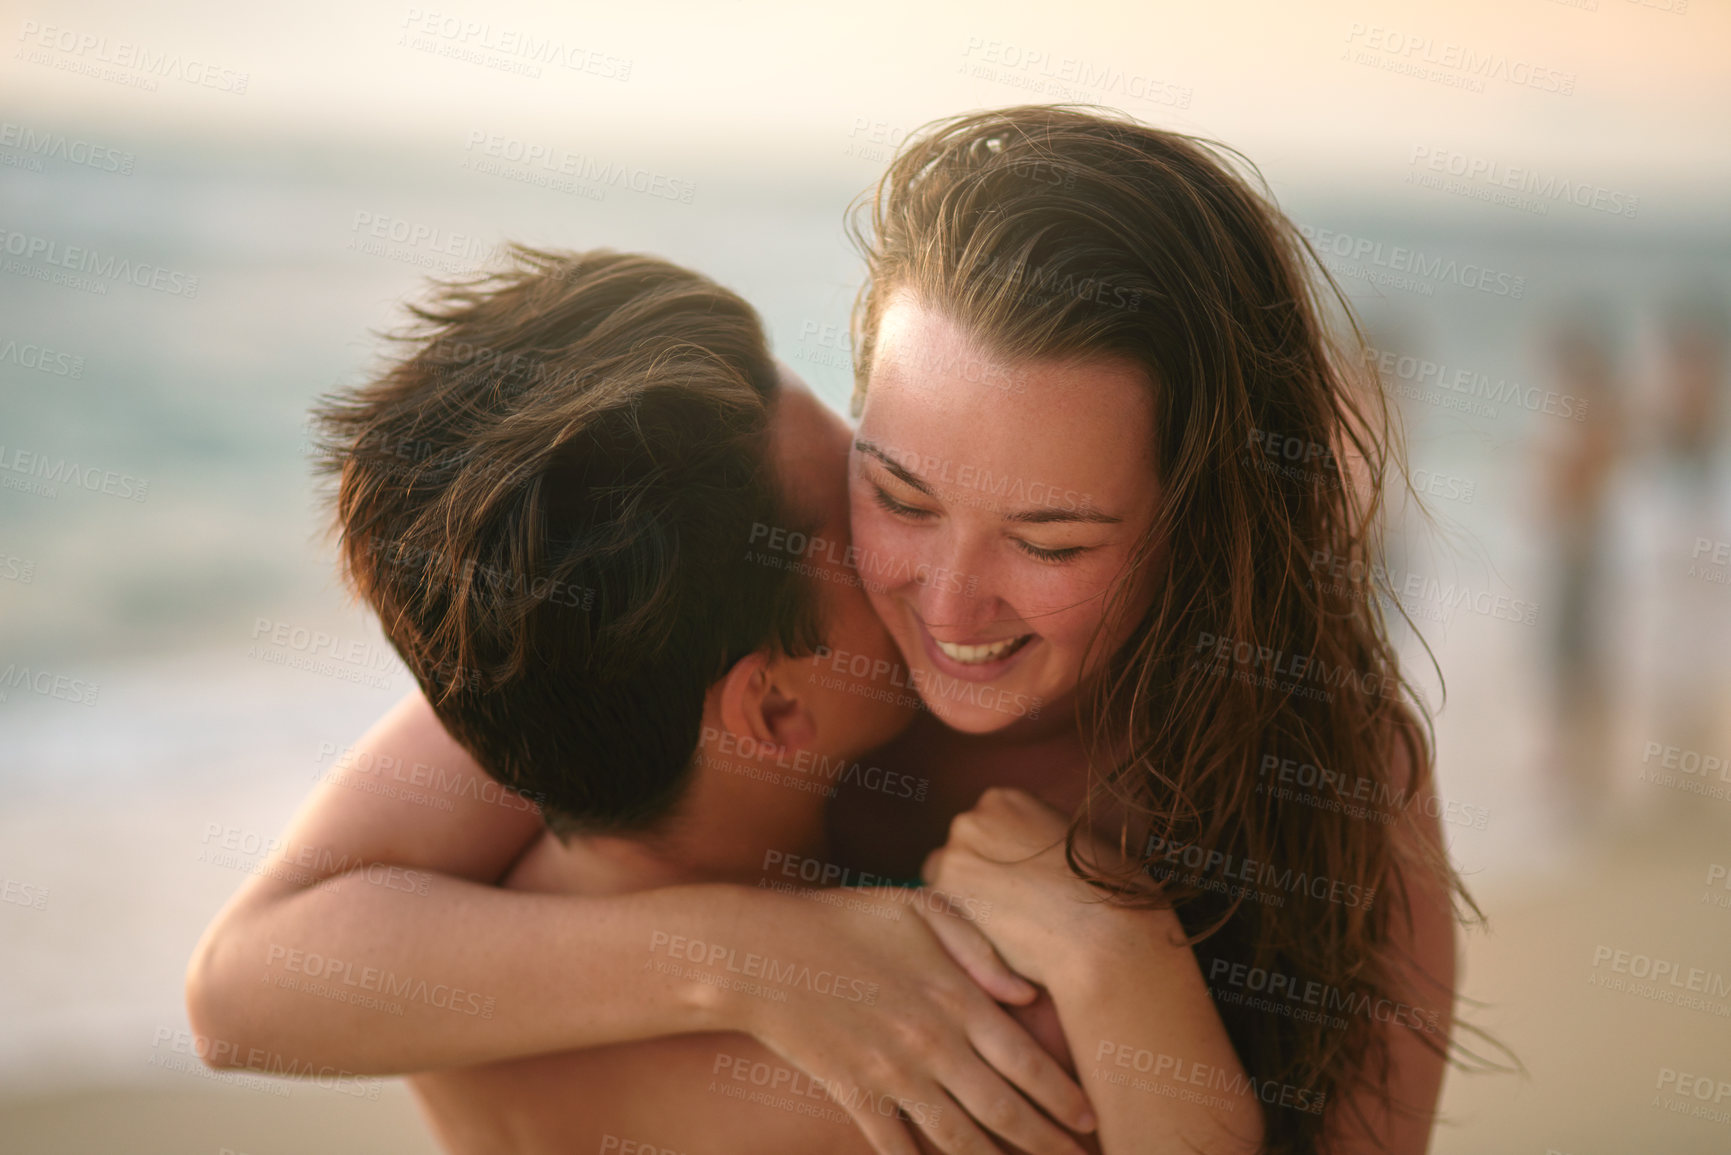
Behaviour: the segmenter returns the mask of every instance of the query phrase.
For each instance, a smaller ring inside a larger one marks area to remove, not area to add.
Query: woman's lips
[[[935,638],[925,624],[915,618],[928,657],[938,670],[952,677],[974,682],[987,682],[999,679],[1018,662],[1036,637],[1033,633],[978,643],[958,643],[942,642]]]

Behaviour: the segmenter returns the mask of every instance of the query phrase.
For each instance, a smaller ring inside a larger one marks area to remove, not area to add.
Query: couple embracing
[[[278,857],[418,871],[414,891],[372,882],[390,870],[262,871],[220,913],[193,956],[187,994],[194,1026],[236,1067],[282,1055],[362,1074],[407,1074],[435,1131],[451,1152],[1267,1152],[1424,1152],[1452,1042],[1456,909],[1473,909],[1440,844],[1424,716],[1402,684],[1376,589],[1381,492],[1406,480],[1379,384],[1362,376],[1357,329],[1294,227],[1219,149],[1093,109],[1022,107],[944,120],[908,140],[854,222],[867,278],[855,314],[852,428],[773,358],[752,307],[708,278],[647,255],[523,250],[483,278],[437,286],[386,371],[320,407],[346,573],[419,683],[348,755],[437,768],[442,804],[321,783],[282,839]],[[1298,763],[1375,788],[1373,809],[1276,786],[1265,767]],[[1314,580],[1317,557],[1351,559],[1358,581]],[[1274,470],[1269,446],[1320,447]]]

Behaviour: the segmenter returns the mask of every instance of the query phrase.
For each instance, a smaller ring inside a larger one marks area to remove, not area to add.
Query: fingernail
[[[1077,1129],[1084,1132],[1092,1132],[1097,1126],[1097,1118],[1091,1110],[1087,1110],[1079,1117]]]

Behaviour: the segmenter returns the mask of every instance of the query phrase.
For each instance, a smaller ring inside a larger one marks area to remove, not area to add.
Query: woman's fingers
[[[981,1058],[1053,1118],[1078,1132],[1091,1132],[1097,1124],[1091,1105],[1082,1089],[1052,1055],[1034,1039],[1024,1027],[999,1008],[993,1007],[970,1026],[970,1040]]]
[[[886,1151],[876,1136],[883,1135],[883,1141],[909,1144],[905,1150],[914,1151],[906,1129],[910,1125],[917,1127],[931,1144],[946,1155],[1004,1155],[1003,1151],[968,1116],[944,1087],[932,1081],[904,1086],[900,1093],[858,1094],[848,1105],[849,1111],[877,1150]]]
[[[919,1155],[917,1147],[904,1125],[895,1114],[885,1116],[872,1109],[872,1103],[846,1105],[849,1114],[877,1155]]]
[[[1031,1003],[1038,997],[1038,989],[1006,964],[990,941],[972,922],[948,913],[927,911],[924,904],[918,904],[922,916],[944,949],[981,990],[996,1001],[1020,1005]]]
[[[947,1155],[1004,1155],[1003,1149],[991,1140],[970,1117],[966,1110],[941,1088],[934,1085],[915,1104],[929,1109],[912,1117],[931,1144]]]
[[[879,1155],[911,1155],[934,1148],[946,1155],[999,1155],[1012,1146],[1035,1155],[1066,1155],[1079,1150],[1062,1126],[1088,1130],[1086,1098],[1062,1069],[999,1003],[1027,1004],[1039,999],[1039,989],[1012,969],[978,926],[930,902],[906,903],[907,892],[877,893],[867,890],[858,894],[899,912],[911,904],[920,918],[884,923],[837,911],[821,944],[802,948],[819,954],[850,953],[885,987],[877,1005],[855,1005],[825,999],[814,1005],[764,1006],[751,1032],[773,1050],[830,1084],[831,1095]],[[972,857],[960,853],[952,868]],[[801,953],[789,944],[784,953]]]
[[[945,1078],[947,1089],[973,1121],[1031,1155],[1086,1155],[1072,1137],[1034,1108],[1027,1099],[987,1065],[971,1061]]]

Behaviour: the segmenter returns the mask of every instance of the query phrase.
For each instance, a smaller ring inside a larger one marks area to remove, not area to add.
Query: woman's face
[[[1059,708],[1081,680],[1084,653],[1104,615],[1108,596],[1155,517],[1158,495],[1152,456],[1152,408],[1143,371],[1120,360],[1003,362],[989,355],[950,319],[905,294],[892,299],[881,319],[864,408],[850,460],[850,504],[859,571],[875,608],[897,643],[925,703],[942,721],[963,732],[988,733]],[[1118,647],[1153,595],[1145,581],[1134,588],[1128,613],[1094,655],[1095,662]]]

